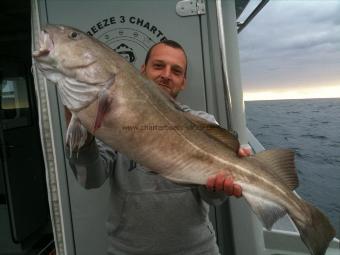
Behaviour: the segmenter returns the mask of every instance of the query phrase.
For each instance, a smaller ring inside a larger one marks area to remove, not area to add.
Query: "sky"
[[[242,82],[245,100],[284,99],[309,98],[323,98],[340,97],[340,0],[271,0],[244,30],[239,35],[239,40]],[[249,12],[258,4],[260,0],[251,0],[246,9],[238,21],[244,20]]]

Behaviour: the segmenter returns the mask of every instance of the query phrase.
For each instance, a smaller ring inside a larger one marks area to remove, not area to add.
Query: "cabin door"
[[[5,209],[8,213],[1,214],[1,217],[8,217],[10,224],[11,233],[6,233],[3,235],[11,235],[14,242],[21,242],[49,220],[46,186],[43,160],[39,135],[39,131],[37,115],[35,109],[32,84],[26,67],[24,63],[18,60],[7,59],[1,63],[0,109],[0,182],[1,185],[0,194],[1,209]]]
[[[62,24],[75,27],[104,42],[127,59],[132,64],[139,69],[143,63],[148,49],[154,44],[165,39],[171,39],[179,42],[184,48],[188,57],[187,87],[179,97],[179,101],[196,110],[207,110],[206,78],[203,53],[202,14],[195,14],[196,3],[205,1],[185,1],[171,0],[167,1],[145,0],[117,0],[113,1],[101,0],[94,1],[72,0],[59,1],[55,0],[45,0],[43,9],[46,13],[46,22],[53,24]],[[69,202],[72,220],[72,231],[74,238],[75,249],[77,254],[105,254],[107,245],[105,229],[105,223],[108,211],[109,187],[108,182],[100,188],[95,190],[84,190],[75,179],[71,169],[66,162],[67,168],[66,170],[69,195]],[[185,5],[177,6],[178,2]],[[64,115],[59,117],[63,121]],[[59,105],[62,112],[63,106]],[[65,136],[66,129],[62,132]],[[225,244],[230,249],[231,245]]]

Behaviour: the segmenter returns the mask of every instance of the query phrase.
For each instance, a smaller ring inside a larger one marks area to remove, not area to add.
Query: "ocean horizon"
[[[292,149],[295,153],[296,164],[299,180],[299,186],[296,190],[299,195],[323,211],[330,219],[337,232],[337,237],[340,238],[340,149],[340,98],[309,98],[307,99],[293,99],[267,100],[245,101],[246,118],[248,128],[266,149],[275,148],[287,148]]]
[[[250,102],[255,102],[272,101],[281,101],[298,100],[321,100],[326,99],[324,100],[336,99],[340,99],[340,97],[336,96],[334,97],[322,97],[300,98],[282,98],[266,99],[251,99],[246,100],[245,98],[245,103]]]

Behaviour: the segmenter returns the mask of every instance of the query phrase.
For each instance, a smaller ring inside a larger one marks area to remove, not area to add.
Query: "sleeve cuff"
[[[219,192],[215,192],[209,191],[203,186],[199,187],[199,192],[203,200],[212,205],[219,205],[223,203],[223,202],[227,200],[227,195],[226,195],[223,193]]]

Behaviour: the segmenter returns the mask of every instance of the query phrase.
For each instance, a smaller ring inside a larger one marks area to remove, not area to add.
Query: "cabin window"
[[[13,78],[6,78],[2,81],[1,86],[1,111],[3,128],[7,129],[27,126],[31,124],[30,111],[30,106],[28,94],[27,86],[25,78],[21,77],[15,77]]]

